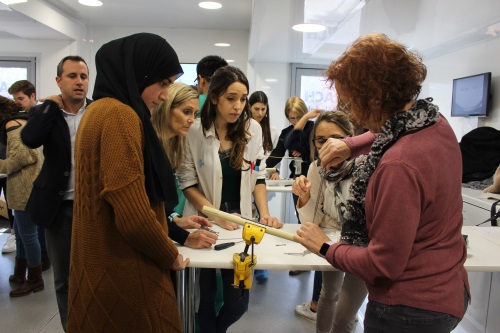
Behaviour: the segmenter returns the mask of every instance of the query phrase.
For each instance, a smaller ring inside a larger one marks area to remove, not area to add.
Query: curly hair
[[[216,70],[211,79],[206,101],[203,106],[201,112],[201,122],[204,133],[215,123],[216,116],[218,111],[217,106],[214,102],[218,100],[226,92],[230,85],[236,82],[242,83],[246,88],[248,92],[249,88],[249,83],[244,73],[238,68],[231,66],[225,66]],[[241,170],[243,161],[243,155],[247,144],[250,138],[250,134],[248,130],[251,115],[248,100],[239,118],[235,123],[228,124],[226,139],[231,141],[234,144],[229,157],[229,165],[236,170]]]
[[[326,72],[328,80],[332,86],[338,81],[350,103],[355,106],[361,123],[365,122],[370,118],[379,121],[402,111],[406,104],[417,98],[421,90],[421,84],[425,80],[427,72],[426,66],[422,62],[422,57],[416,52],[410,50],[405,46],[388,38],[385,34],[375,33],[362,36],[352,43],[340,57],[332,62]]]
[[[17,102],[5,97],[0,95],[0,142],[5,145],[6,145],[7,138],[5,125],[11,120],[16,119],[27,119],[28,117],[27,113],[23,111],[22,105]]]

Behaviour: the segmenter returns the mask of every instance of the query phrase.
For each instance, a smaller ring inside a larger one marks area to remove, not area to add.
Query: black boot
[[[36,292],[44,290],[44,282],[42,276],[42,266],[41,264],[37,266],[28,267],[28,275],[26,281],[21,286],[14,290],[10,291],[10,297],[19,297],[28,295],[32,293],[32,292]]]
[[[14,274],[9,276],[9,282],[15,285],[20,286],[24,283],[26,279],[26,275],[27,263],[26,259],[21,259],[16,257],[15,260]]]

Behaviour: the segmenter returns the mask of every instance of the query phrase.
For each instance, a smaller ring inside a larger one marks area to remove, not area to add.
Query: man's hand
[[[300,229],[298,229],[296,235],[294,235],[294,240],[302,245],[315,254],[320,255],[319,251],[324,243],[330,241],[327,235],[323,232],[319,226],[311,222],[307,222],[301,225]]]
[[[198,229],[202,226],[212,227],[212,225],[208,219],[204,217],[196,215],[190,215],[192,216],[184,217],[177,217],[172,220],[180,227],[184,229]]]
[[[187,257],[185,261],[182,255],[183,254],[178,254],[177,258],[176,259],[172,265],[171,270],[177,271],[184,270],[189,263],[190,261],[189,257],[188,259]]]
[[[217,242],[218,236],[214,233],[203,230],[197,230],[190,233],[188,237],[184,243],[184,247],[185,246],[196,249],[209,248]]]
[[[283,227],[284,223],[280,221],[275,217],[269,216],[265,217],[262,217],[260,221],[261,223],[269,226],[275,228],[279,228]]]

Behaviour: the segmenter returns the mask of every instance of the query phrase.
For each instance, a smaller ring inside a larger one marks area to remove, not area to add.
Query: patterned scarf
[[[350,191],[351,196],[347,203],[347,210],[344,216],[345,222],[342,226],[341,241],[350,245],[362,246],[364,247],[368,245],[369,239],[366,226],[365,197],[369,181],[372,175],[385,152],[401,137],[406,134],[414,133],[437,122],[439,116],[438,107],[431,103],[433,98],[429,98],[416,101],[410,110],[396,114],[386,121],[377,137],[371,147],[370,153],[363,158],[357,159],[354,175],[355,180],[351,186]]]

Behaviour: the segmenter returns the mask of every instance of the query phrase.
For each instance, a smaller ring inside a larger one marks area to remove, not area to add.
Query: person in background
[[[225,66],[218,69],[211,78],[207,99],[201,111],[201,119],[196,121],[188,133],[186,158],[176,173],[187,200],[185,211],[195,213],[205,206],[216,208],[229,213],[236,213],[247,219],[252,219],[252,193],[260,215],[260,222],[273,227],[282,227],[283,223],[269,215],[265,181],[265,157],[262,142],[262,130],[260,125],[250,117],[247,100],[249,86],[247,78],[240,69],[230,66]],[[221,269],[224,304],[217,315],[215,300],[217,292],[216,269],[200,269],[200,302],[197,318],[201,333],[223,333],[247,311],[249,299],[249,291],[233,287],[235,272],[231,269]],[[233,230],[239,229],[237,224],[217,218],[213,218],[214,222],[224,229]]]
[[[183,73],[176,52],[163,37],[149,33],[140,33],[107,42],[96,52],[96,66],[97,72],[92,103],[82,119],[75,143],[75,196],[72,243],[68,322],[68,332],[181,332],[181,323],[173,284],[170,276],[171,270],[184,270],[190,259],[185,260],[169,237],[164,206],[173,207],[177,204],[174,174],[150,119],[150,110],[166,100],[171,84]]]
[[[211,78],[215,71],[219,68],[228,65],[227,61],[223,58],[219,56],[215,55],[209,55],[202,58],[198,63],[196,68],[197,74],[196,83],[198,88],[199,96],[199,110],[201,110],[205,102],[208,91]],[[195,118],[199,118],[199,114],[195,114]]]
[[[42,162],[36,149],[30,149],[21,142],[20,135],[22,128],[26,123],[27,113],[21,110],[21,105],[0,95],[0,141],[7,146],[6,159],[0,160],[0,173],[7,174],[8,197],[6,202],[13,211],[16,221],[15,225],[17,237],[15,267],[13,276],[9,277],[9,281],[18,287],[10,291],[10,297],[19,297],[28,295],[32,293],[44,290],[44,283],[42,275],[41,253],[37,227],[32,221],[27,210],[27,203],[35,179],[38,175]]]
[[[6,240],[6,241],[2,247],[2,254],[11,253],[16,251],[16,240],[14,228],[14,217],[11,209],[7,208],[7,214],[10,225],[10,233]],[[6,177],[0,179],[0,187],[2,191],[2,194],[6,202],[7,194],[7,186],[6,188],[7,181]],[[6,159],[6,146],[0,142],[0,159]]]
[[[275,167],[284,157],[287,150],[290,158],[296,158],[296,160],[292,160],[289,165],[290,171],[290,178],[294,178],[300,175],[307,175],[310,162],[310,137],[314,123],[308,120],[315,117],[319,114],[319,109],[309,112],[305,103],[299,96],[294,96],[289,98],[286,102],[284,111],[286,118],[290,121],[291,125],[282,130],[277,144],[266,161],[267,167]],[[280,179],[279,170],[270,174],[270,180]],[[292,277],[304,272],[300,270],[292,270],[288,272]],[[295,194],[292,193],[293,200],[296,208],[298,198]],[[297,222],[301,224],[298,212],[295,207]],[[302,162],[297,166],[296,164],[299,158]],[[297,169],[301,172],[296,172]]]
[[[262,91],[255,91],[250,96],[248,101],[252,118],[260,124],[262,129],[262,138],[265,156],[269,157],[271,153],[278,141],[278,133],[276,129],[270,125],[269,109],[268,96]],[[265,282],[268,278],[268,270],[255,270],[255,277],[258,282]],[[267,201],[269,202],[276,194],[267,192]]]
[[[302,175],[296,178],[292,187],[293,193],[299,197],[297,209],[302,221],[310,221],[326,230],[336,238],[340,238],[340,232],[344,219],[345,206],[349,193],[355,161],[344,162],[331,166],[327,173],[318,167],[320,160],[312,161],[309,169],[307,178]],[[314,281],[313,296],[311,301],[296,306],[295,311],[300,315],[316,321],[317,332],[351,333],[354,327],[356,314],[367,294],[367,290],[363,281],[341,271],[330,271],[320,272],[316,271]],[[347,116],[343,112],[333,111],[322,112],[317,118],[313,130],[313,142],[315,150],[320,150],[325,142],[330,138],[341,139],[353,135],[354,129]]]
[[[9,87],[8,92],[13,96],[14,100],[21,104],[24,111],[29,112],[32,107],[38,104],[35,87],[30,81],[26,80],[20,80],[15,82]],[[39,241],[41,250],[42,266],[42,271],[45,271],[49,269],[51,265],[49,257],[47,251],[46,246],[45,235],[45,231],[44,227],[38,225],[37,228]],[[43,160],[42,150],[40,149],[40,156]]]
[[[332,241],[317,225],[309,222],[301,226],[294,239],[316,254],[323,256],[336,268],[365,281],[369,294],[364,323],[365,332],[421,332],[446,333],[452,331],[464,316],[470,297],[468,279],[464,264],[467,257],[466,244],[460,232],[463,224],[461,188],[462,166],[459,145],[451,127],[430,99],[417,99],[427,72],[420,55],[383,34],[374,33],[358,37],[339,58],[331,63],[327,71],[328,80],[335,85],[341,110],[350,114],[357,123],[365,126],[372,133],[378,133],[375,139],[370,133],[343,140],[329,139],[320,150],[321,167],[326,170],[346,158],[357,156],[369,146],[369,152],[356,167],[350,197],[347,202],[340,242]],[[442,168],[450,164],[453,168]],[[371,135],[371,141],[364,140]]]
[[[198,92],[189,86],[179,82],[174,82],[169,89],[168,98],[162,103],[151,111],[151,122],[161,142],[173,170],[177,170],[182,163],[185,157],[185,147],[186,137],[189,129],[194,122],[194,115],[198,110]],[[202,226],[212,227],[212,224],[206,218],[196,215],[185,217],[176,211],[180,205],[184,210],[185,197],[179,188],[176,179],[177,193],[179,203],[173,211],[166,208],[166,213],[169,223],[169,237],[173,240],[181,244],[191,248],[210,248],[217,240],[217,235],[205,230],[197,230],[191,233],[185,229],[195,228],[198,229]]]
[[[28,110],[37,103],[35,87],[32,83],[26,80],[21,80],[13,83],[8,89],[8,93],[12,95],[13,99],[19,103],[24,110]],[[7,209],[10,225],[10,234],[7,238],[5,243],[2,249],[2,253],[8,253],[16,251],[16,241],[14,229],[14,218],[11,210]],[[6,178],[2,178],[0,181],[0,186],[2,189],[5,200],[7,196],[6,191]],[[6,159],[6,146],[0,143],[0,159]],[[44,238],[43,232],[39,240],[45,239]],[[38,230],[40,236],[41,230]]]
[[[8,89],[8,93],[12,95],[13,99],[22,105],[23,110],[28,111],[34,106],[38,103],[37,99],[35,86],[31,82],[27,80],[20,80],[13,83]]]
[[[70,266],[71,235],[72,231],[74,189],[74,144],[80,121],[87,107],[92,101],[86,98],[88,88],[89,72],[85,60],[79,56],[71,55],[65,57],[58,63],[56,81],[61,93],[54,101],[49,99],[31,109],[28,121],[21,133],[22,142],[31,148],[43,147],[44,161],[41,172],[35,181],[27,206],[28,211],[34,223],[40,226],[45,226],[45,233],[47,249],[53,268],[55,291],[62,327],[66,330],[68,299],[68,286]],[[62,110],[58,104],[64,105]]]

